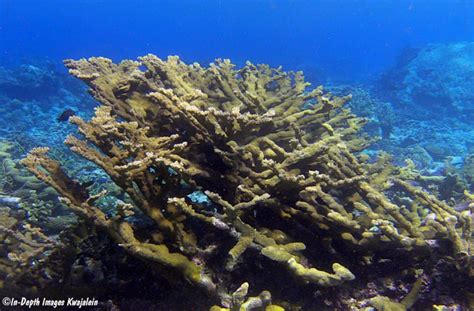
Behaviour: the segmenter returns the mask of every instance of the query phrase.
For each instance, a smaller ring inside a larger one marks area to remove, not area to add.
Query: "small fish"
[[[60,122],[68,121],[68,119],[76,114],[74,110],[70,109],[66,109],[58,116],[57,121]]]

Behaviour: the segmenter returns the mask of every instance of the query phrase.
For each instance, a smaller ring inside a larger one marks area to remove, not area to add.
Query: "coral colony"
[[[100,236],[106,237],[129,259],[173,283],[189,283],[181,289],[185,298],[201,293],[210,303],[211,310],[330,310],[350,308],[354,310],[407,310],[417,302],[432,306],[440,301],[426,293],[442,292],[449,283],[472,288],[472,196],[466,192],[467,202],[464,208],[456,209],[420,187],[431,177],[421,176],[413,162],[403,167],[392,165],[388,154],[373,160],[365,150],[378,139],[361,131],[367,120],[353,115],[345,106],[352,96],[338,97],[324,91],[322,87],[310,88],[302,74],[250,63],[239,69],[228,60],[217,60],[208,67],[183,63],[176,55],[164,60],[148,54],[137,61],[127,60],[117,64],[104,57],[65,61],[71,74],[86,83],[99,104],[90,122],[74,114],[67,118],[79,130],[64,141],[72,151],[102,169],[120,190],[113,193],[114,211],[105,211],[98,202],[112,195],[106,190],[91,192],[90,185],[69,174],[46,146],[34,148],[21,162],[39,179],[55,189],[64,203]],[[3,224],[1,235],[10,239],[10,245],[22,245],[21,252],[10,252],[18,264],[24,263],[36,253],[55,247],[54,242],[31,227],[15,233]],[[2,224],[15,222],[6,209],[1,218]],[[403,284],[394,284],[392,279],[403,279]],[[390,288],[396,288],[391,295],[385,295]],[[295,296],[295,290],[307,293]]]

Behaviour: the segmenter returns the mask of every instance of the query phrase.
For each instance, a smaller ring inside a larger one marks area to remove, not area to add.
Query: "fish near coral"
[[[68,121],[70,117],[75,115],[76,114],[74,110],[70,109],[66,109],[57,117],[57,121],[59,122],[63,122]]]

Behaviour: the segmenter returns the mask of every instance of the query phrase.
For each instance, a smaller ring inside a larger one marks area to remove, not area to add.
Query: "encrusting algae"
[[[236,273],[251,284],[258,283],[258,290],[272,289],[275,298],[284,299],[284,293],[275,292],[275,282],[323,287],[344,286],[371,269],[370,260],[388,249],[390,260],[408,259],[415,266],[427,259],[463,260],[464,265],[458,265],[460,274],[472,274],[471,248],[472,220],[471,211],[458,212],[408,181],[409,172],[395,175],[392,170],[380,169],[360,153],[375,140],[360,132],[366,121],[353,115],[343,107],[351,96],[337,97],[323,91],[322,87],[310,89],[301,72],[287,72],[264,65],[247,64],[238,70],[229,60],[218,60],[206,68],[196,63],[187,65],[174,55],[165,60],[148,54],[137,61],[126,61],[116,64],[105,57],[65,61],[70,73],[89,84],[91,94],[101,103],[91,121],[86,121],[77,116],[70,117],[70,122],[78,126],[80,136],[69,136],[66,141],[73,151],[102,168],[128,196],[130,202],[119,204],[117,216],[109,217],[93,203],[105,193],[90,195],[85,187],[65,173],[58,162],[48,157],[48,148],[34,148],[22,162],[40,179],[53,187],[76,214],[105,232],[131,255],[144,260],[151,266],[174,271],[219,299],[226,309],[246,303],[228,303],[231,289],[236,287]],[[132,221],[133,213],[144,215],[155,223],[145,231]],[[197,190],[210,202],[206,205],[189,198]],[[267,310],[284,310],[269,302],[259,305]],[[255,275],[257,267],[267,275],[261,280]],[[398,205],[400,195],[409,205]],[[434,240],[447,247],[432,247]]]

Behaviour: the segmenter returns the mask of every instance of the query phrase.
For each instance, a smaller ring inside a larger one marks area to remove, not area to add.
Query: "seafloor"
[[[472,239],[474,199],[474,131],[472,124],[474,101],[474,43],[455,43],[403,51],[395,65],[370,84],[325,84],[323,89],[306,85],[301,74],[249,64],[240,69],[228,61],[219,61],[209,67],[185,64],[175,56],[164,60],[149,54],[138,62],[126,61],[119,65],[103,58],[65,62],[71,74],[54,64],[33,61],[14,68],[0,68],[0,296],[61,298],[66,297],[96,297],[99,310],[330,310],[474,310]]]

